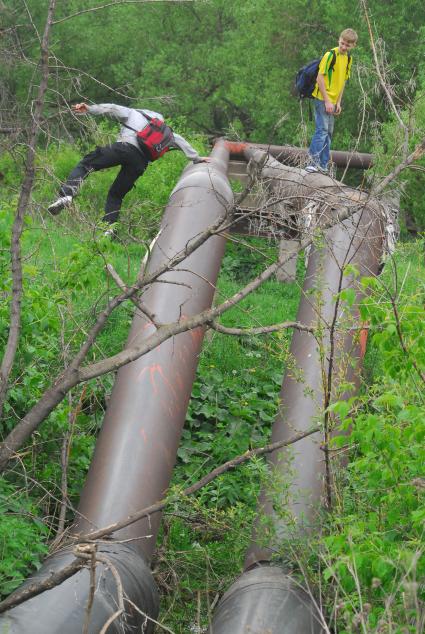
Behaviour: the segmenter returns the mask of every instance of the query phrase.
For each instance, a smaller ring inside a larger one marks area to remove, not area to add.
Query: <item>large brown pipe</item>
[[[254,529],[253,541],[247,552],[243,573],[225,594],[215,613],[210,634],[243,634],[249,626],[250,631],[266,631],[270,634],[309,634],[322,632],[321,617],[312,598],[295,583],[285,569],[272,564],[272,556],[285,541],[314,529],[318,506],[324,500],[325,460],[322,433],[317,433],[297,443],[292,450],[282,449],[271,454],[269,463],[278,481],[288,482],[291,477],[289,491],[271,498],[267,491],[262,492],[260,498],[260,511],[273,520],[275,535],[267,537],[263,524],[257,523]],[[329,328],[337,311],[337,325],[341,328],[343,315],[348,309],[345,302],[336,307],[335,296],[341,289],[353,285],[352,276],[342,275],[342,269],[347,263],[355,264],[361,275],[377,273],[383,245],[381,221],[374,205],[365,203],[351,218],[327,231],[324,246],[314,248],[310,256],[297,318],[303,324],[321,326],[324,330],[322,355],[314,337],[309,333],[296,330],[293,335],[290,354],[293,368],[288,369],[282,385],[280,410],[272,430],[272,442],[285,440],[297,432],[308,431],[318,419],[323,421],[323,376],[327,374],[331,352],[329,342]],[[338,332],[334,352],[334,382],[349,381],[356,385],[358,379],[360,351],[353,330]],[[294,519],[288,523],[274,515],[274,505],[285,510]],[[246,149],[246,159],[254,158],[260,154]],[[306,177],[320,187],[319,176]],[[326,178],[325,186],[333,185],[331,179]],[[278,178],[278,166],[272,164],[276,172]]]
[[[204,332],[201,327],[170,339],[154,350],[119,371],[79,505],[80,517],[73,531],[85,533],[118,520],[161,499],[168,488],[190,397]],[[150,258],[147,273],[152,273],[168,260],[185,249],[192,239],[204,231],[226,212],[233,199],[226,175],[228,152],[222,142],[212,153],[213,163],[197,165],[186,170],[172,194],[163,218],[160,234]],[[143,293],[143,301],[160,323],[170,323],[182,317],[189,317],[211,306],[226,239],[217,235],[210,238],[173,270],[164,274]],[[137,539],[133,546],[149,560],[154,550],[161,517],[159,513],[129,526],[115,534],[115,539]],[[146,316],[137,311],[129,335],[127,346],[138,344],[151,335],[155,328]]]
[[[112,523],[154,503],[163,497],[169,485],[197,364],[204,330],[199,328],[174,337],[146,355],[119,370],[93,459],[81,497],[73,533],[79,535]],[[233,195],[226,176],[229,150],[220,142],[213,150],[210,164],[198,164],[186,169],[173,192],[163,218],[160,234],[149,261],[147,272],[152,273],[189,244],[191,239],[199,235],[226,213],[232,203]],[[155,585],[147,564],[154,550],[160,519],[159,513],[115,533],[111,541],[99,545],[99,549],[119,573],[124,593],[139,609],[133,609],[126,603],[126,615],[116,619],[108,628],[108,634],[138,631],[150,632],[158,607]],[[213,236],[171,271],[164,274],[143,293],[143,301],[159,322],[169,323],[184,316],[191,316],[211,306],[225,242],[222,236]],[[0,630],[13,634],[74,634],[81,631],[90,594],[89,571],[82,570],[60,585],[11,610],[0,618]],[[118,601],[116,585],[110,569],[98,564],[96,590],[91,610],[89,634],[97,634],[116,609]],[[156,327],[137,310],[128,339],[128,346],[146,339]],[[66,550],[49,558],[33,579],[47,578],[52,570],[57,572],[72,559],[71,549]]]
[[[245,160],[246,155],[244,150],[251,149],[262,150],[277,159],[288,164],[298,166],[305,164],[308,154],[308,150],[290,146],[284,146],[236,142],[227,141],[227,143],[232,159]],[[373,164],[373,154],[354,152],[331,150],[331,160],[337,167],[346,167],[347,165],[352,168],[365,169],[369,169]]]

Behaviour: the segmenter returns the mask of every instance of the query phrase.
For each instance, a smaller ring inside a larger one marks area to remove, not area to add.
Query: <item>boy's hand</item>
[[[74,112],[79,114],[83,114],[87,112],[88,111],[88,107],[87,104],[83,103],[79,103],[72,106],[73,113]]]
[[[325,107],[326,113],[330,114],[334,114],[335,112],[335,105],[330,101],[325,101]]]
[[[341,109],[341,104],[339,103],[338,102],[335,106],[335,110],[334,114],[337,115],[339,115],[341,113],[342,107]]]

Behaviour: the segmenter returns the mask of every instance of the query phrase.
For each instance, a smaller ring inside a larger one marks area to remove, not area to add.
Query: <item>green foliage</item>
[[[0,594],[6,595],[19,586],[31,570],[37,569],[40,565],[40,560],[47,552],[47,548],[42,541],[48,534],[45,524],[39,516],[39,511],[25,492],[18,491],[1,477],[0,479]]]
[[[338,605],[335,615],[339,625],[337,632],[341,634],[355,631],[356,623],[363,623],[366,632],[385,631],[384,627],[392,625],[393,631],[419,632],[417,604],[424,598],[418,582],[425,574],[424,539],[424,497],[425,384],[425,362],[423,334],[424,306],[423,267],[416,257],[423,245],[419,243],[413,247],[402,249],[396,263],[398,277],[393,279],[390,266],[382,281],[365,278],[363,283],[370,291],[362,306],[362,317],[371,324],[370,351],[374,359],[373,382],[365,393],[347,403],[335,404],[334,409],[342,419],[342,428],[352,427],[348,441],[354,448],[335,512],[330,523],[329,534],[323,538],[320,548],[325,566],[322,579],[331,584],[338,598],[333,605]],[[393,292],[396,299],[398,321],[390,298]],[[347,436],[335,440],[336,445],[347,444]],[[397,278],[406,282],[398,289],[393,290]]]
[[[414,162],[413,169],[404,170],[398,178],[398,186],[403,193],[401,199],[402,219],[402,229],[416,230],[423,231],[425,227],[425,207],[423,197],[423,171],[425,167],[425,157]],[[391,172],[404,158],[405,134],[397,120],[393,116],[390,120],[380,125],[377,131],[373,152],[376,157],[373,171],[369,178],[380,178]],[[407,147],[407,154],[412,153],[417,145],[425,139],[425,90],[423,87],[417,94],[415,100],[401,114],[403,122],[409,130],[409,139]]]

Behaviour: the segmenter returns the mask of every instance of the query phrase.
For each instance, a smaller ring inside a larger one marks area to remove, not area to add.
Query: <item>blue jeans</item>
[[[315,132],[312,139],[309,150],[310,157],[312,164],[323,169],[327,169],[330,157],[330,152],[331,142],[334,126],[334,115],[326,112],[324,100],[314,99],[315,117]]]

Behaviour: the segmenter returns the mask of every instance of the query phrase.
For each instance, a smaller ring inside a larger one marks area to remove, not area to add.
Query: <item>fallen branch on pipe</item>
[[[74,559],[70,564],[58,572],[51,575],[44,580],[31,583],[18,593],[14,593],[5,599],[0,604],[0,613],[4,612],[23,603],[28,600],[44,592],[53,588],[72,576],[87,564],[80,559]]]
[[[226,327],[214,320],[208,325],[213,329],[223,334],[242,336],[247,336],[271,333],[286,329],[294,329],[307,332],[314,333],[315,328],[296,322],[289,321],[267,326],[252,328],[242,328]]]

